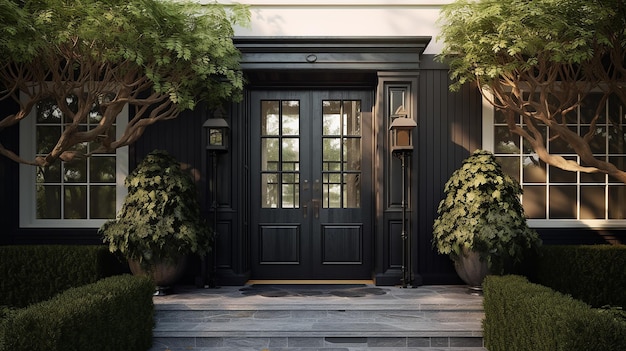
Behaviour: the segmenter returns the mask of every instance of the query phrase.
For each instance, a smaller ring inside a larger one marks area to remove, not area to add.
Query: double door
[[[372,175],[372,92],[364,90],[267,90],[251,92],[251,182],[251,218],[252,278],[258,279],[371,279],[372,259],[373,198]]]

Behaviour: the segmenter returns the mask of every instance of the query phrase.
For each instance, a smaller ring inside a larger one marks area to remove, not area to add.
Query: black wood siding
[[[437,207],[443,196],[444,184],[450,176],[473,151],[481,147],[482,130],[481,125],[481,97],[477,87],[468,85],[457,92],[449,92],[449,81],[447,68],[435,64],[426,57],[422,62],[424,68],[420,70],[419,87],[418,152],[418,157],[414,161],[413,171],[416,172],[418,185],[417,223],[415,227],[417,239],[417,269],[425,284],[436,284],[458,282],[451,260],[446,256],[442,256],[436,253],[431,244],[433,222],[437,215]]]

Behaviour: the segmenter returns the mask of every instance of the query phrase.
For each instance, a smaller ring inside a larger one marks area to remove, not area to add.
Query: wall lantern
[[[390,127],[391,149],[392,155],[401,160],[402,183],[402,230],[401,234],[402,244],[402,254],[401,287],[406,288],[413,285],[414,275],[412,270],[411,235],[409,234],[410,222],[410,215],[407,221],[408,198],[410,173],[409,161],[414,148],[412,134],[418,124],[411,118],[409,118],[404,106],[400,106],[393,115],[390,116],[392,120]]]
[[[408,117],[407,113],[403,106],[400,106],[392,116],[391,115],[392,122],[390,126],[391,136],[391,153],[410,152],[414,149],[413,143],[412,132],[417,125],[413,119]]]
[[[205,128],[207,139],[206,149],[210,151],[223,152],[228,152],[229,138],[230,128],[226,120],[222,118],[210,118],[203,124],[203,128]]]

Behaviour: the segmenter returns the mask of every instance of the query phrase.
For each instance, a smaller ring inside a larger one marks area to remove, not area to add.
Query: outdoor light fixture
[[[208,179],[208,187],[210,202],[210,206],[209,210],[212,215],[212,226],[214,231],[211,246],[216,248],[216,240],[218,224],[218,219],[217,215],[218,211],[218,164],[220,156],[228,152],[230,127],[227,121],[221,117],[223,113],[221,108],[215,111],[213,118],[207,119],[203,126],[206,136],[206,150],[211,165],[210,169],[211,175]],[[213,288],[217,287],[216,277],[217,269],[217,257],[214,249],[209,254],[210,257],[203,257],[201,264],[201,274],[196,283],[198,287]],[[210,269],[206,266],[208,262]]]
[[[408,117],[407,113],[404,106],[400,106],[393,115],[391,115],[392,122],[390,126],[391,136],[391,149],[392,153],[396,153],[411,152],[414,148],[413,144],[412,131],[417,125],[413,119]]]
[[[414,276],[412,270],[411,236],[409,232],[410,224],[410,215],[407,221],[408,196],[409,186],[407,180],[410,179],[410,167],[409,167],[411,155],[414,149],[412,134],[417,125],[415,121],[408,116],[404,106],[400,106],[391,117],[391,123],[390,127],[391,151],[392,155],[400,159],[401,163],[402,181],[402,201],[401,205],[402,227],[401,237],[402,241],[402,253],[401,286],[405,288],[413,285]],[[409,174],[407,177],[407,170]]]
[[[228,151],[229,137],[230,128],[226,120],[222,118],[210,118],[203,124],[203,128],[205,128],[207,139],[206,149],[210,151],[223,152]]]

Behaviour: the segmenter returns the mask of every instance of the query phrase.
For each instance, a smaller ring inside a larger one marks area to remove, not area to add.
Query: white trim
[[[20,164],[19,169],[19,222],[20,228],[98,228],[105,223],[107,219],[36,219],[36,166]],[[33,109],[20,123],[19,140],[20,157],[27,159],[32,159],[36,153],[36,139],[33,135],[35,131],[37,110]],[[128,160],[128,146],[116,149],[116,214],[121,207],[127,192],[124,181],[129,171]],[[116,139],[121,137],[127,125],[129,112],[128,105],[125,105],[116,120]],[[23,94],[19,97],[25,101],[28,97]]]

